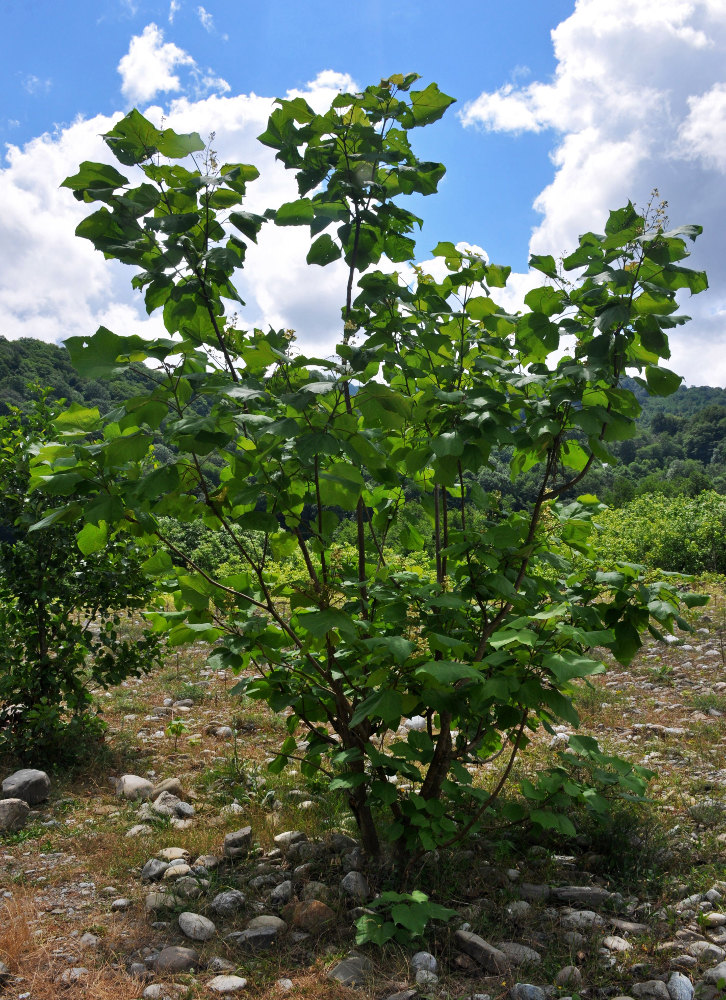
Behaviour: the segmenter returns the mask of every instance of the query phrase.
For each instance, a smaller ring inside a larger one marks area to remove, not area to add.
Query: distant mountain
[[[5,404],[10,404],[23,408],[29,396],[29,384],[37,383],[53,390],[52,397],[96,407],[104,413],[119,401],[141,393],[147,389],[148,385],[142,376],[133,374],[109,379],[87,379],[80,376],[72,366],[67,350],[63,347],[29,338],[24,338],[10,341],[0,335],[0,413],[5,409]]]

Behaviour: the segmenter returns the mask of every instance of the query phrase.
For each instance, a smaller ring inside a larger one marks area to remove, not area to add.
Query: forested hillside
[[[106,412],[116,402],[137,394],[147,385],[143,376],[127,375],[101,380],[83,378],[75,371],[65,348],[30,338],[26,338],[10,341],[0,335],[0,412],[5,412],[8,404],[24,408],[31,393],[29,386],[36,384],[53,389],[52,398],[96,406],[102,412]]]
[[[643,408],[634,438],[612,444],[611,449],[619,458],[619,464],[591,471],[584,487],[612,506],[620,506],[636,496],[654,492],[672,496],[693,496],[709,488],[726,495],[726,389],[706,386],[682,387],[670,397],[651,397],[632,380],[626,386],[637,394]],[[97,407],[104,413],[116,403],[146,389],[144,376],[130,374],[102,380],[83,378],[75,371],[65,348],[28,338],[10,341],[0,336],[0,413],[8,403],[22,408],[30,397],[29,385],[36,383],[53,389],[53,397]],[[490,470],[479,476],[483,488],[498,490],[516,506],[524,503],[540,489],[536,468],[511,483],[508,452],[504,450],[493,457]]]

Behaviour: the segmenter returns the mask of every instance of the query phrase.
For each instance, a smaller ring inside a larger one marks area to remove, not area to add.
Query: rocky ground
[[[726,996],[726,678],[724,635],[711,610],[693,633],[673,643],[649,641],[633,667],[615,668],[581,693],[582,727],[609,748],[654,770],[653,803],[643,815],[623,805],[605,836],[590,828],[568,843],[511,834],[448,856],[427,856],[411,877],[411,884],[457,912],[448,925],[439,924],[415,947],[355,948],[355,920],[385,885],[385,869],[367,864],[348,817],[322,784],[307,783],[293,772],[268,780],[263,764],[279,743],[282,721],[229,694],[232,678],[206,670],[204,649],[190,650],[157,677],[130,681],[101,699],[112,732],[92,763],[71,777],[52,776],[50,788],[27,806],[19,786],[6,785],[2,793],[22,805],[0,807],[0,821],[11,827],[0,840],[0,957],[4,996],[25,1000],[59,997],[119,998],[268,997],[482,997],[536,1000],[560,996],[625,997],[682,1000]],[[529,767],[566,741],[565,731],[539,743]]]

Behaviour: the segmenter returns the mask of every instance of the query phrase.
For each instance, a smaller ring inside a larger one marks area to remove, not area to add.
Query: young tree
[[[76,530],[48,515],[50,498],[38,492],[28,495],[31,457],[49,440],[59,407],[51,407],[44,392],[39,394],[26,414],[14,407],[0,419],[0,633],[4,639],[0,670],[0,749],[34,762],[68,760],[82,751],[86,737],[99,738],[104,728],[100,719],[89,711],[92,701],[88,686],[108,687],[131,675],[141,675],[159,662],[160,638],[147,632],[142,639],[123,637],[118,612],[147,605],[152,587],[141,571],[137,547],[127,538],[106,539],[106,529],[92,526],[76,539]],[[32,526],[44,520],[48,526],[43,531],[29,533]]]
[[[668,356],[667,329],[677,323],[675,291],[705,289],[706,277],[680,264],[699,227],[664,232],[629,205],[610,214],[604,234],[586,233],[560,269],[551,255],[530,259],[545,283],[526,294],[524,311],[509,315],[496,304],[491,291],[504,286],[509,270],[446,241],[434,248],[440,279],[415,264],[414,230],[422,221],[400,203],[407,194],[433,195],[445,167],[415,157],[410,133],[440,118],[452,101],[433,84],[417,91],[413,75],[395,76],[357,94],[341,94],[319,115],[301,98],[279,102],[261,139],[296,176],[300,198],[260,217],[239,207],[257,169],[240,163],[218,167],[198,136],[159,130],[133,110],[104,139],[140,184],[103,163],[86,163],[63,183],[82,201],[104,203],[77,228],[101,252],[133,266],[149,312],[161,309],[169,339],[118,336],[106,329],[67,342],[77,368],[95,377],[148,363],[149,393],[129,400],[91,445],[85,436],[97,415],[77,407],[65,414],[54,446],[38,456],[36,478],[82,496],[55,515],[93,525],[124,520],[140,534],[167,544],[148,564],[176,593],[177,611],[155,619],[173,641],[214,640],[213,663],[246,673],[238,688],[287,714],[288,734],[273,767],[301,757],[304,774],[322,770],[347,794],[367,851],[378,852],[382,827],[403,851],[453,843],[488,821],[519,753],[536,729],[564,720],[576,726],[572,681],[605,669],[587,651],[604,645],[626,664],[640,646],[640,629],[671,628],[678,615],[678,595],[664,583],[645,584],[637,566],[599,574],[588,547],[596,498],[562,504],[559,497],[580,485],[593,463],[612,460],[608,444],[631,436],[640,405],[619,383],[629,369],[651,393],[668,394],[681,380],[659,363]],[[311,266],[345,261],[340,339],[335,360],[303,357],[292,351],[288,331],[245,329],[226,320],[225,303],[240,303],[232,280],[267,217],[280,226],[309,225]],[[523,790],[529,806],[507,803],[507,816],[572,830],[566,811],[573,798],[601,811],[603,800],[557,765]],[[221,580],[189,560],[165,534],[161,517],[202,521],[231,540],[246,570]],[[538,468],[538,488],[527,510],[506,513],[475,481],[494,449],[512,448],[512,476]],[[401,571],[386,544],[395,525],[407,550],[422,548],[420,533],[401,514],[408,492],[416,490],[434,529],[434,556]],[[593,739],[572,737],[568,757],[579,765],[608,771]],[[176,462],[160,469],[143,464],[154,431],[176,449]],[[643,791],[644,771],[618,762],[610,779],[630,795]],[[336,551],[331,540],[343,516],[355,521],[355,546]],[[283,563],[296,550],[305,567],[306,583],[289,582]],[[210,483],[201,463],[212,453],[223,463],[218,484]],[[405,715],[422,717],[423,728],[398,729]],[[263,543],[253,551],[245,540],[245,531],[262,533]],[[204,416],[191,407],[201,397],[208,403]]]

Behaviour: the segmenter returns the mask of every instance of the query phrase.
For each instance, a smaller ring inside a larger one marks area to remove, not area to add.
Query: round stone
[[[180,928],[187,938],[197,941],[206,941],[211,939],[216,933],[216,926],[212,921],[202,915],[191,912],[184,912],[179,915],[178,920]]]
[[[226,994],[235,993],[244,990],[247,985],[247,980],[241,977],[234,975],[219,975],[207,983],[208,988],[214,992],[221,994],[228,993]]]

